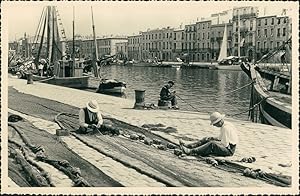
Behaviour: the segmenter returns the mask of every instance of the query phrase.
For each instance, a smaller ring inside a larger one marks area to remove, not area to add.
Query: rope
[[[178,95],[177,94],[175,95],[185,103],[187,104],[198,112],[200,113],[200,111],[192,105],[191,104],[187,102],[182,98]]]
[[[247,87],[253,84],[255,82],[253,81],[241,87],[234,90],[230,91],[227,93],[223,94],[219,96],[215,96],[218,97],[219,97],[230,94],[237,91]]]
[[[253,105],[252,107],[245,111],[230,115],[227,116],[232,116],[230,117],[235,116],[245,113],[246,113],[251,111],[258,106],[264,101],[269,98],[271,97],[269,96],[270,97],[266,97],[259,102]]]

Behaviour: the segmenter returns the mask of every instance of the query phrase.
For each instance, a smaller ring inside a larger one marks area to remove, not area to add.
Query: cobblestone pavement
[[[160,132],[156,133],[176,142],[178,137],[188,137],[192,139],[201,138],[207,136],[217,136],[219,132],[209,125],[209,115],[206,114],[182,111],[158,110],[133,110],[134,101],[110,96],[83,91],[45,84],[35,82],[33,85],[26,85],[26,81],[10,78],[8,83],[19,91],[25,93],[40,97],[57,101],[78,107],[83,107],[88,100],[92,99],[96,99],[100,105],[102,113],[117,119],[134,125],[141,126],[144,124],[154,124],[161,123],[167,126],[176,128],[177,132],[168,134]],[[231,160],[242,160],[240,158],[254,156],[257,162],[251,163],[243,163],[248,167],[257,169],[259,168],[265,171],[287,175],[292,175],[292,131],[288,129],[242,121],[227,118],[227,120],[232,122],[238,127],[240,143],[234,156],[229,158]],[[77,99],[69,99],[75,95]]]

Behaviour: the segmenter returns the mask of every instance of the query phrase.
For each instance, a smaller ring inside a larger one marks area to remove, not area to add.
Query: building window
[[[208,41],[207,44],[207,48],[210,48],[209,43]]]
[[[184,32],[182,32],[182,41],[184,38]]]
[[[268,42],[264,41],[264,49],[267,49],[267,43]]]
[[[257,31],[257,36],[260,37],[260,30]]]
[[[277,42],[277,48],[281,47],[280,46],[280,42]]]
[[[170,38],[172,38],[172,33],[170,33]]]
[[[277,31],[277,37],[280,37],[280,28],[278,28]]]
[[[281,35],[285,36],[286,34],[286,28],[283,28],[283,34]]]
[[[260,50],[260,42],[257,42],[257,50]]]
[[[250,32],[253,28],[253,20],[251,20],[250,23]]]
[[[280,18],[278,18],[278,24],[280,24]]]
[[[203,28],[204,30],[205,28],[205,23],[202,24]]]
[[[204,47],[204,43],[202,43],[202,49],[204,49],[205,45]]]
[[[267,38],[267,29],[264,29],[264,34]]]
[[[270,33],[272,37],[274,33],[274,29],[272,28],[271,27],[270,32]]]
[[[261,26],[261,20],[259,18],[258,22],[258,26]]]
[[[203,52],[202,55],[202,60],[204,60],[205,56]]]
[[[168,32],[166,35],[166,38],[168,38]]]
[[[265,19],[265,25],[267,25],[267,19]]]
[[[192,40],[192,35],[193,34],[189,33],[189,40]]]
[[[274,18],[272,18],[271,21],[271,25],[274,25]]]
[[[287,23],[287,18],[284,18],[284,23]]]
[[[203,33],[203,37],[202,35],[203,41],[205,38],[205,33]]]
[[[270,49],[273,49],[273,41],[270,41]]]
[[[210,36],[210,33],[208,31],[207,38],[208,40]]]
[[[176,43],[173,44],[174,48],[173,48],[175,51],[176,47]]]
[[[176,33],[174,33],[174,40],[176,40]]]

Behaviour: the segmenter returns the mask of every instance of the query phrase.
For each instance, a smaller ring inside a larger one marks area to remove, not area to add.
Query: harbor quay
[[[189,186],[210,187],[258,187],[262,188],[279,187],[271,183],[257,179],[247,177],[241,173],[231,172],[212,167],[211,165],[197,161],[191,156],[176,157],[172,152],[159,150],[139,143],[135,141],[130,145],[139,152],[143,152],[145,156],[153,157],[153,161],[162,166],[167,166],[171,168],[178,168],[178,176],[174,174],[166,175],[161,174],[154,170],[145,167],[142,173],[138,168],[145,166],[134,159],[114,159],[111,155],[119,155],[113,148],[109,149],[103,146],[102,154],[89,146],[93,145],[101,147],[102,136],[97,136],[98,141],[94,141],[92,137],[75,137],[71,135],[60,137],[62,142],[70,149],[80,157],[96,167],[108,176],[124,186],[143,187],[188,186],[180,178],[187,179]],[[147,128],[147,125],[155,125],[159,124],[167,128],[175,130],[170,132],[152,129],[152,133],[166,139],[166,140],[178,145],[178,138],[188,142],[195,141],[204,137],[217,136],[219,132],[210,125],[209,114],[205,113],[178,110],[140,109],[133,109],[134,104],[134,100],[121,98],[74,89],[36,82],[33,84],[26,84],[26,80],[22,80],[10,77],[8,81],[9,90],[12,89],[22,95],[28,95],[47,100],[56,102],[78,108],[84,107],[89,100],[94,99],[98,102],[101,111],[104,116],[115,119],[134,126]],[[278,175],[292,176],[293,172],[292,155],[292,131],[289,129],[243,121],[238,119],[226,118],[226,121],[232,122],[237,128],[239,139],[239,144],[234,155],[230,157],[222,158],[242,166]],[[42,114],[27,113],[10,106],[14,99],[9,99],[8,112],[11,114],[16,114],[27,120],[39,129],[44,130],[54,135],[59,126],[52,120],[44,118]],[[56,186],[72,186],[71,180],[64,177],[58,177],[59,173],[52,168],[53,172],[52,178],[57,180]],[[110,140],[119,144],[126,146],[128,141],[123,141],[120,136]],[[254,157],[255,161],[250,163],[241,161],[244,157]],[[125,161],[132,163],[135,167],[128,167]],[[13,178],[9,186],[17,186],[19,185],[13,184]],[[57,113],[62,112],[59,108],[55,108]],[[8,94],[13,94],[10,90]]]

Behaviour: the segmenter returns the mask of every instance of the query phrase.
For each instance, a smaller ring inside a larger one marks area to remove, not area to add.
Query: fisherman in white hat
[[[98,104],[96,100],[90,100],[86,105],[86,107],[80,109],[79,114],[79,123],[80,127],[78,131],[80,132],[78,133],[88,133],[97,130],[104,134],[108,134],[117,135],[120,133],[119,129],[107,123],[104,123],[100,109]]]
[[[100,111],[99,110],[99,106],[96,100],[90,100],[86,105],[86,107],[80,109],[79,114],[79,119],[80,131],[83,133],[90,132],[97,128],[99,129],[103,123],[103,119]]]
[[[210,115],[211,126],[212,125],[216,127],[220,127],[220,134],[218,138],[210,137],[206,137],[194,143],[188,144],[184,144],[181,140],[179,141],[180,145],[181,148],[184,153],[188,155],[195,155],[206,156],[210,155],[219,156],[231,156],[234,154],[238,140],[237,130],[233,124],[224,120],[225,115],[223,113],[223,115],[218,112],[215,112]]]

